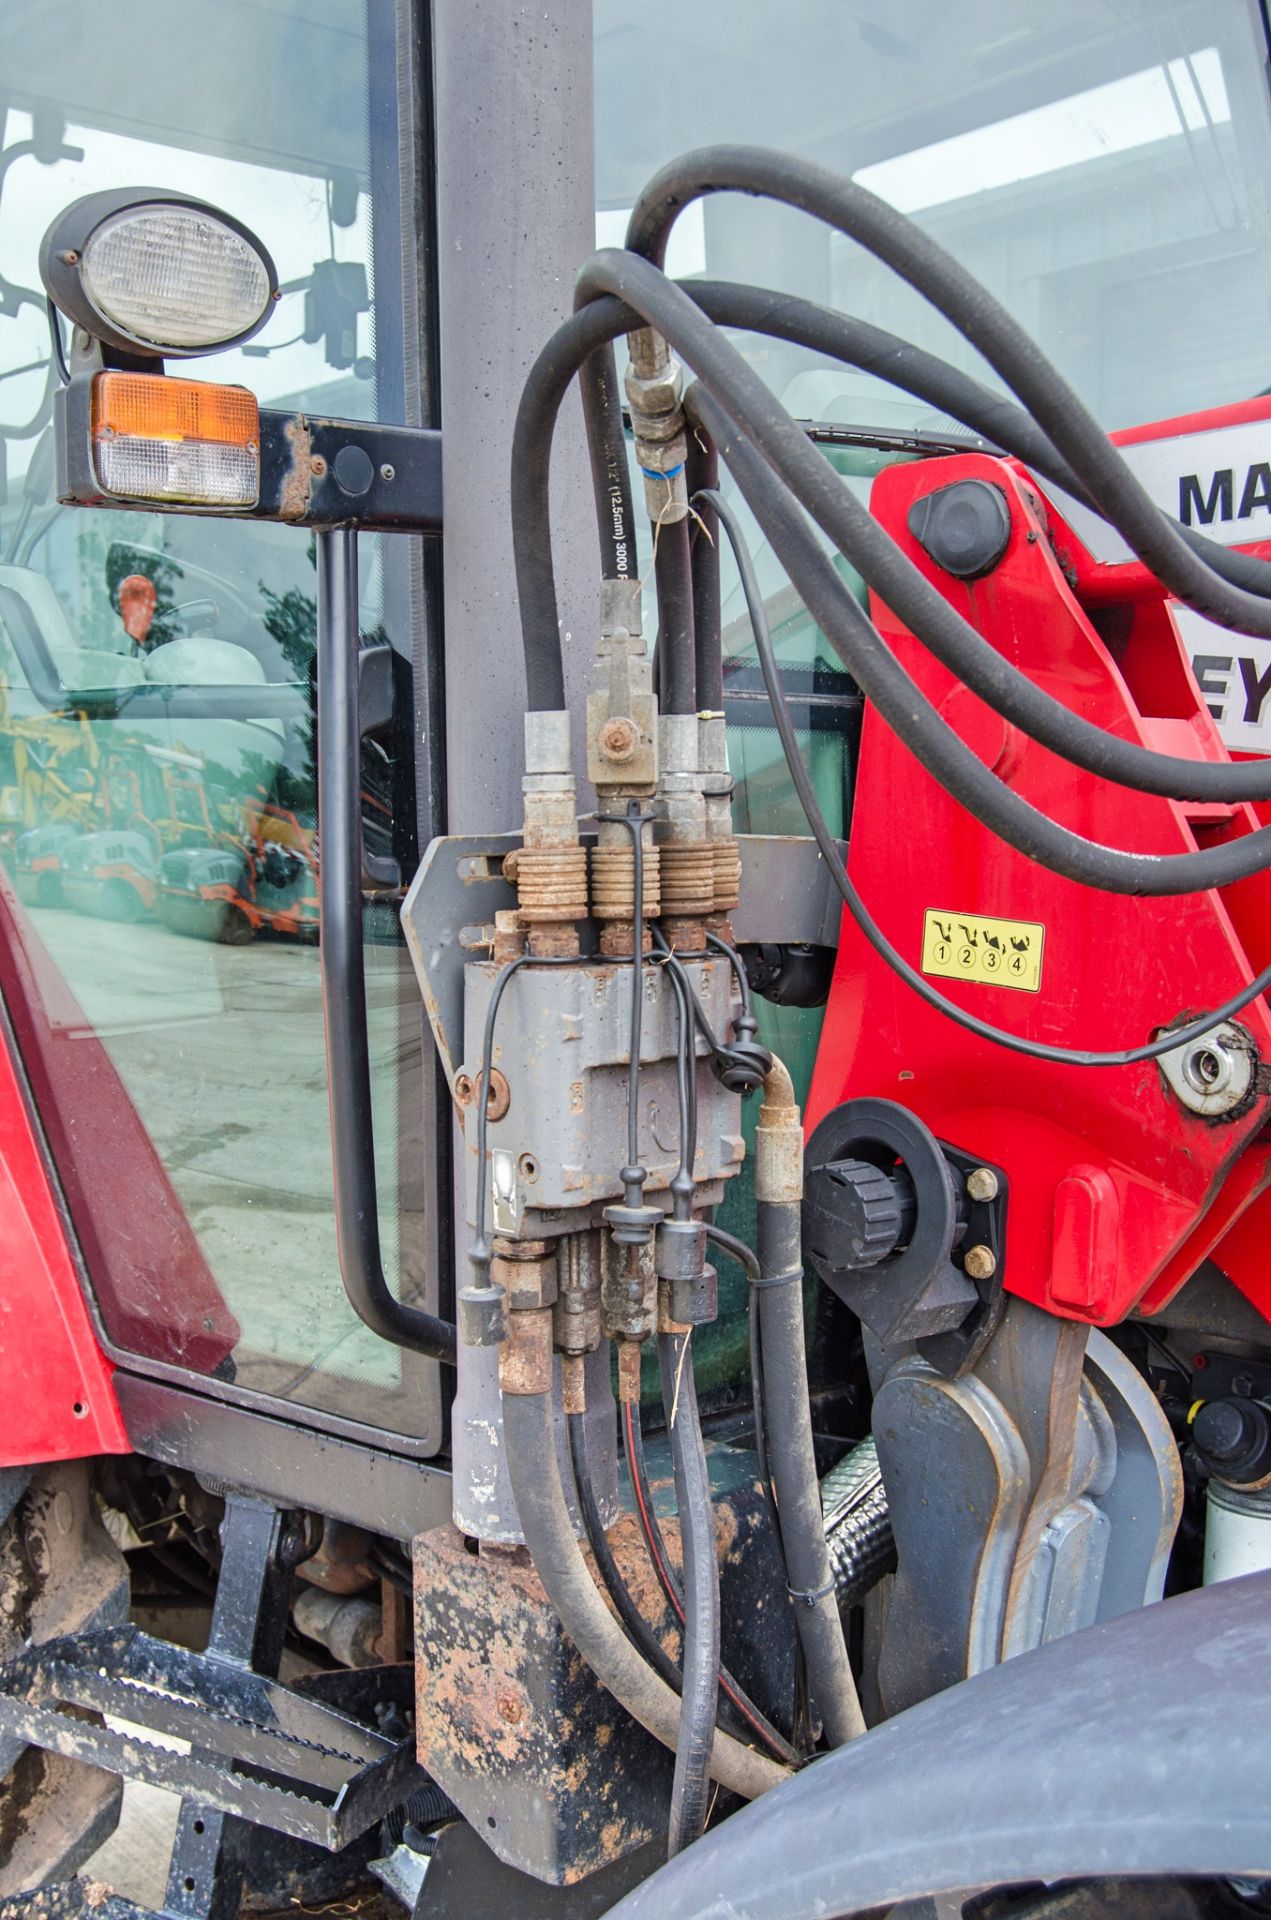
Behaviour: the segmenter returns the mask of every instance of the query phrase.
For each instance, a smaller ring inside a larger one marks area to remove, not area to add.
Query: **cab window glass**
[[[411,1362],[360,1325],[342,1294],[335,1249],[320,986],[314,665],[316,601],[313,536],[289,528],[152,513],[64,510],[55,503],[48,421],[56,376],[35,259],[43,229],[75,197],[104,187],[162,185],[220,205],[260,235],[278,267],[281,297],[263,331],[243,348],[172,369],[250,387],[267,406],[354,418],[403,417],[402,336],[393,10],[316,0],[232,0],[182,6],[0,0],[5,65],[0,110],[0,728],[0,979],[68,1198],[108,1340],[121,1351],[425,1440],[436,1421]],[[406,1296],[423,1299],[419,1021],[390,889],[367,904],[368,975],[384,1258]],[[402,549],[362,540],[362,643],[395,646],[405,722],[366,743],[362,801],[367,846],[409,869],[414,851],[408,633],[393,612]]]

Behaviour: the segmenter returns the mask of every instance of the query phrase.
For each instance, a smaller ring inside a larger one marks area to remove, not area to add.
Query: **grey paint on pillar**
[[[524,378],[552,331],[571,312],[574,272],[594,246],[592,0],[434,0],[441,427],[443,431],[444,648],[448,832],[504,830],[519,826],[525,691],[513,568],[509,480],[513,426]],[[572,399],[559,423],[552,477],[556,566],[570,704],[579,713],[599,625],[599,558],[580,410]],[[452,1434],[454,1507],[464,1524],[499,1538],[513,1510],[506,1472],[497,1373],[486,1354],[460,1346]],[[453,1205],[457,1289],[466,1282],[469,1236],[458,1179]],[[464,1142],[456,1130],[456,1172],[462,1169]]]
[[[518,825],[524,688],[513,569],[508,489],[513,422],[525,374],[555,326],[570,313],[575,269],[594,247],[592,0],[434,0],[441,412],[444,439],[444,601],[449,832],[502,829]],[[572,399],[562,416],[552,477],[557,572],[571,706],[578,710],[595,647],[598,619],[598,551],[580,412]]]

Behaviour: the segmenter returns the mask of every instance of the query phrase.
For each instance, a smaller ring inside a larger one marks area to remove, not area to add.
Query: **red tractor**
[[[1271,399],[1232,302],[1271,256],[1267,21],[1253,8],[1043,11],[856,7],[774,45],[766,9],[730,8],[718,130],[764,137],[671,155],[700,120],[705,28],[695,13],[567,4],[546,18],[480,0],[466,8],[368,9],[362,39],[262,10],[254,50],[274,119],[245,72],[217,110],[235,166],[159,188],[100,181],[45,208],[38,291],[0,287],[0,306],[48,303],[47,450],[0,533],[7,709],[76,722],[94,765],[130,740],[205,796],[201,825],[31,823],[0,901],[0,1916],[201,1919],[392,1902],[420,1920],[520,1913],[552,1920],[790,1920],[887,1913],[989,1920],[1206,1919],[1271,1912],[1271,1146],[1271,755]],[[171,1794],[172,1842],[147,1883],[112,1840],[123,1780]],[[79,120],[39,105],[40,39],[18,47],[33,99],[19,160],[77,167]],[[264,140],[278,147],[274,197],[248,190]],[[319,43],[330,97],[292,64]],[[93,86],[67,81],[91,131]]]

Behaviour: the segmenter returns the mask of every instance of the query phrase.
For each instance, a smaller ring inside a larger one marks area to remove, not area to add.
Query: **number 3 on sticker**
[[[925,974],[1032,992],[1040,988],[1045,929],[1041,924],[929,908],[925,914],[921,969]]]

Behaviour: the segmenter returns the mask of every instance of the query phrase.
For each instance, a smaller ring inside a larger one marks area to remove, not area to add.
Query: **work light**
[[[241,344],[260,329],[277,299],[277,275],[267,250],[243,224],[205,203],[156,189],[124,189],[96,193],[77,200],[54,220],[41,243],[40,272],[51,301],[78,328],[81,351],[73,358],[73,377],[58,402],[62,497],[101,502],[141,502],[227,511],[252,509],[260,498],[260,421],[257,400],[246,388],[166,377],[162,361],[208,353]],[[95,356],[81,337],[97,345]]]
[[[239,345],[261,329],[278,294],[274,264],[263,244],[240,222],[205,203],[158,189],[116,189],[84,196],[63,211],[48,228],[41,246],[40,273],[52,301],[72,322],[105,347],[142,357],[187,357]]]

